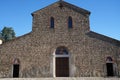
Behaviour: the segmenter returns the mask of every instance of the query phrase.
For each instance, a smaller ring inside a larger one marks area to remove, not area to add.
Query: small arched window
[[[69,16],[68,21],[68,28],[72,28],[73,27],[72,18],[73,17]]]
[[[52,16],[50,19],[50,28],[54,28],[54,18]]]

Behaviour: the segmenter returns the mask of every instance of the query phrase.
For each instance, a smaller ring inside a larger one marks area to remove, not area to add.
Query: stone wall
[[[68,48],[68,51],[70,55],[69,59],[70,69],[70,77],[88,77],[93,76],[97,77],[100,76],[105,77],[106,75],[106,61],[105,61],[107,56],[111,56],[112,57],[114,61],[114,65],[115,65],[118,72],[120,71],[119,67],[117,66],[120,66],[120,61],[117,60],[118,56],[120,53],[120,47],[115,45],[111,42],[108,42],[98,38],[89,36],[90,35],[86,34],[90,32],[89,27],[89,16],[83,15],[83,13],[79,13],[71,8],[66,7],[60,8],[58,3],[57,3],[53,5],[43,9],[34,13],[33,14],[33,31],[30,33],[15,39],[11,41],[9,41],[5,43],[0,46],[0,77],[7,78],[12,78],[13,72],[13,60],[17,57],[20,61],[20,72],[19,77],[22,78],[32,78],[49,77],[53,77],[55,73],[54,74],[53,67],[54,69],[53,57],[54,59],[53,54],[57,48],[57,47],[64,46]],[[73,20],[73,27],[72,29],[68,29],[67,25],[67,21],[69,16],[71,16]],[[55,27],[54,29],[50,29],[50,17],[54,17],[55,21]],[[115,76],[119,76],[119,74],[115,74]]]

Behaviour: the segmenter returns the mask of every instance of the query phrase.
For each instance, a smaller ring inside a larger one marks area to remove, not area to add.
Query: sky
[[[120,0],[63,0],[65,1],[72,4],[87,10],[91,12],[90,17],[90,27],[91,31],[93,31],[106,36],[116,39],[120,41]],[[15,30],[15,32],[17,37],[28,33],[31,32],[32,28],[32,18],[31,13],[35,11],[45,7],[59,0],[0,0],[0,30],[2,30],[4,26],[11,27]]]

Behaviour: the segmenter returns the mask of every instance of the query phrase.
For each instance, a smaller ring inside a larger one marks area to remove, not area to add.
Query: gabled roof
[[[119,46],[120,48],[120,41],[106,36],[101,34],[96,33],[96,32],[91,31],[87,33],[88,36],[94,38],[107,42],[112,44],[116,46]]]
[[[76,11],[83,14],[83,15],[88,14],[86,15],[90,15],[90,11],[84,9],[76,6],[67,2],[63,1],[58,1],[48,6],[36,11],[32,13],[32,15],[37,12],[43,9],[53,5],[56,4],[62,4],[63,7],[67,7]],[[58,7],[59,7],[59,6],[58,5]]]

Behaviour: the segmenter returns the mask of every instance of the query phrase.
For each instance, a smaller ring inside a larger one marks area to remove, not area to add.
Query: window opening
[[[54,19],[55,18],[51,17],[50,22],[50,28],[54,28]]]
[[[73,27],[72,18],[73,17],[69,17],[68,20],[68,28],[72,28]]]

